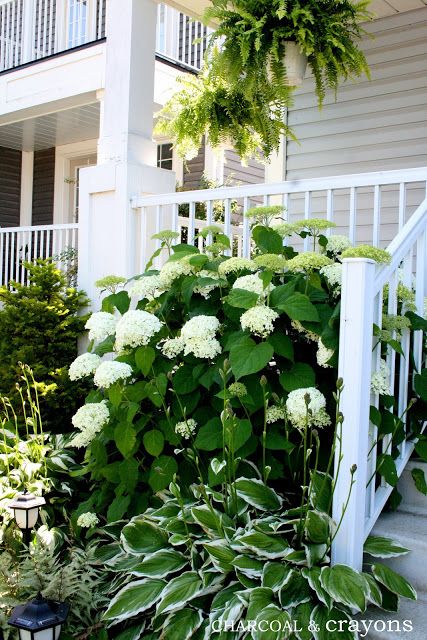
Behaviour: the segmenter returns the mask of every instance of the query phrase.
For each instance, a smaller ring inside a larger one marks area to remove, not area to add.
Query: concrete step
[[[374,620],[375,622],[371,627],[367,636],[367,640],[400,640],[404,638],[407,640],[426,640],[427,636],[427,593],[419,592],[417,601],[413,601],[401,598],[400,608],[398,613],[384,612],[378,612],[378,610],[368,610],[361,618],[367,621]],[[363,633],[359,633],[359,637],[363,638]],[[405,631],[404,621],[406,623],[407,631]]]
[[[427,479],[427,462],[410,461],[404,471],[398,483],[398,489],[402,496],[402,502],[399,507],[399,511],[403,511],[409,513],[413,513],[423,515],[427,517],[427,496],[425,496],[417,490],[411,474],[412,470],[418,468],[424,470]]]
[[[388,537],[399,543],[406,548],[410,549],[410,553],[404,556],[379,561],[389,566],[410,581],[413,586],[418,590],[427,592],[427,574],[425,565],[427,554],[427,517],[425,516],[397,511],[393,513],[383,513],[374,528],[372,534],[374,535]],[[372,558],[366,557],[370,561]]]

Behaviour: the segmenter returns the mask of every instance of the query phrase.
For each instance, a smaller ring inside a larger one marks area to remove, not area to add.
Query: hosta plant
[[[357,572],[345,565],[330,566],[328,553],[336,526],[325,510],[331,485],[321,476],[313,476],[309,503],[303,507],[303,528],[301,532],[301,509],[288,509],[287,501],[258,478],[239,477],[223,491],[212,491],[208,486],[193,484],[189,497],[174,481],[161,496],[164,505],[148,510],[124,526],[116,552],[108,561],[108,569],[116,574],[112,590],[113,596],[103,620],[110,625],[110,637],[118,638],[179,640],[238,639],[271,639],[326,640],[336,636],[329,631],[342,620],[344,632],[339,637],[357,639],[358,624],[353,618],[354,612],[364,612],[369,604],[395,612],[400,596],[416,600],[416,594],[408,582],[375,559],[405,554],[407,550],[384,538],[369,538],[365,549],[372,559],[363,572]]]

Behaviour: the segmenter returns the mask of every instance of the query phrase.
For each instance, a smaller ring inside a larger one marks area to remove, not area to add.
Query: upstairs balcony
[[[98,43],[106,38],[106,0],[0,0],[0,73],[11,71],[18,68],[65,52],[69,52]],[[158,8],[157,37],[157,49],[158,59],[186,70],[196,72],[200,70],[206,45],[202,39],[207,33],[206,27],[168,5],[160,4]]]

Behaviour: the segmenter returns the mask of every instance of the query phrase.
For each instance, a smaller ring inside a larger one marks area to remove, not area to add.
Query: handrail
[[[0,234],[3,233],[30,232],[28,231],[50,231],[72,229],[78,229],[79,226],[78,223],[62,223],[64,224],[41,225],[26,226],[12,227],[0,227]]]
[[[154,195],[137,195],[132,200],[132,207],[136,209],[147,206],[178,204],[229,199],[237,199],[245,197],[252,197],[267,194],[272,196],[287,193],[295,193],[307,191],[323,191],[333,189],[339,189],[394,185],[404,182],[427,182],[427,167],[401,170],[395,170],[327,177],[287,181],[275,183],[266,183],[228,187]]]

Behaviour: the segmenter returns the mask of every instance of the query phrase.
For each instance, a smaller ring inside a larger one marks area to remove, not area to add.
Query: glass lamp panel
[[[16,522],[19,528],[24,529],[28,528],[33,529],[37,521],[39,513],[39,509],[40,508],[36,507],[28,510],[20,509],[14,509]],[[27,520],[27,513],[28,515],[28,523]]]
[[[29,631],[20,629],[19,632],[19,636],[20,640],[32,640],[31,637],[31,632]]]
[[[60,636],[61,632],[61,625],[59,625],[55,627],[55,640],[58,640]]]
[[[34,633],[34,640],[56,640],[56,636],[55,633],[56,628],[52,627],[47,629],[37,632]]]

